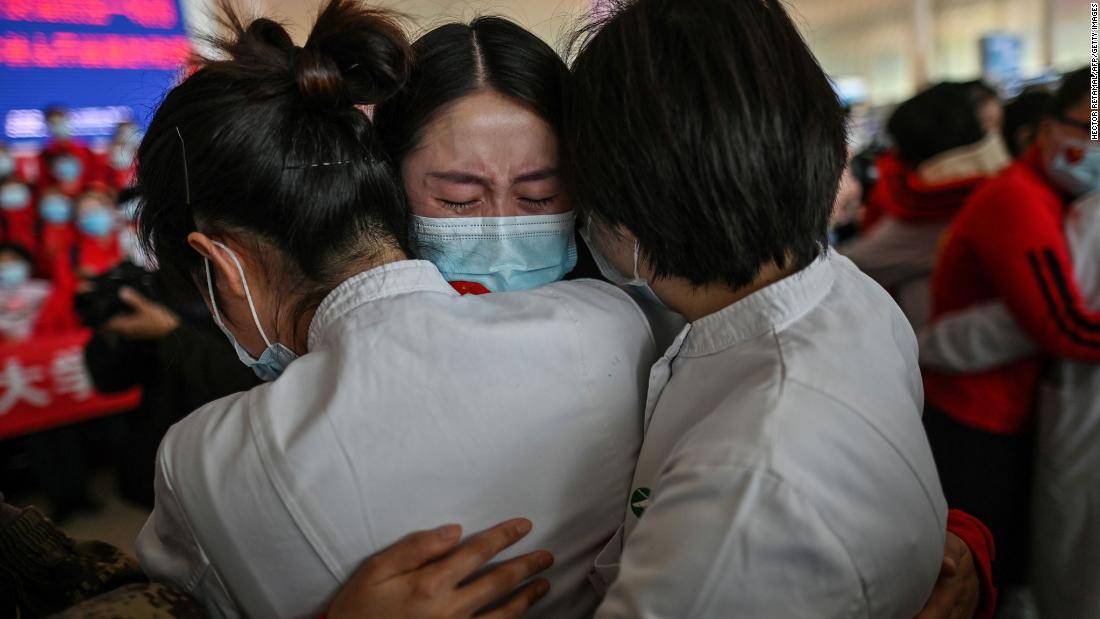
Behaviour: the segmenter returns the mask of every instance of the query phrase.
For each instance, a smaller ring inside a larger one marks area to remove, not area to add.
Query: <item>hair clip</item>
[[[173,127],[180,141],[183,166],[185,185],[185,200],[187,205],[190,206],[191,202],[191,197],[189,183],[189,175],[187,161],[186,148],[184,139],[178,126]]]
[[[350,164],[360,160],[351,159],[353,160],[349,160],[330,162],[325,162],[310,164],[306,164],[290,166],[284,166],[283,170],[300,169],[306,168],[325,167]],[[364,157],[361,161],[369,161],[370,157]]]

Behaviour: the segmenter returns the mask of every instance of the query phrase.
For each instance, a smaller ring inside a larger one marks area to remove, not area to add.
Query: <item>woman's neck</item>
[[[362,260],[353,261],[338,277],[334,278],[336,283],[323,292],[320,296],[310,303],[308,309],[296,315],[296,324],[281,325],[290,328],[282,332],[294,334],[291,349],[301,354],[308,352],[308,338],[309,328],[316,314],[317,308],[322,300],[338,286],[345,281],[359,274],[389,263],[410,259],[405,252],[397,247],[385,246],[381,251],[377,252]],[[288,322],[292,322],[293,318],[288,314]],[[318,293],[312,293],[311,297],[318,297]],[[300,298],[295,302],[301,302],[305,298]]]

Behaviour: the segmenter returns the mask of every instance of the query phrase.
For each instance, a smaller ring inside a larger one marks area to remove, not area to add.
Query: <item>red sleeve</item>
[[[989,186],[976,197],[979,216],[968,220],[983,225],[979,230],[973,225],[966,232],[977,253],[980,262],[998,296],[1005,302],[1023,329],[1039,346],[1043,352],[1055,357],[1087,362],[1100,362],[1100,314],[1086,309],[1074,277],[1058,204],[1049,203],[1055,197],[1041,195],[1029,184],[1005,182]]]
[[[982,593],[981,601],[973,619],[992,619],[996,606],[997,592],[992,579],[992,563],[995,558],[995,544],[991,533],[980,520],[962,511],[951,509],[948,516],[947,531],[956,535],[966,543],[974,559],[980,580]]]

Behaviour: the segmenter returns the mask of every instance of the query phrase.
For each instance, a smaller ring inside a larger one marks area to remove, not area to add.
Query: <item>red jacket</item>
[[[1021,326],[1047,355],[1089,362],[1100,362],[1100,314],[1086,310],[1074,278],[1063,227],[1067,198],[1052,188],[1043,171],[1037,147],[1032,147],[1022,158],[976,192],[954,220],[941,247],[932,282],[932,318],[997,298],[1007,305]],[[1044,359],[1036,356],[987,371],[957,374],[924,370],[926,400],[956,420],[987,432],[1009,434],[1022,431],[1029,425]]]
[[[914,169],[904,164],[893,150],[887,150],[877,157],[876,165],[879,175],[878,180],[866,199],[861,227],[863,232],[869,231],[886,214],[899,220],[919,223],[949,220],[954,216],[968,198],[988,177],[980,176],[933,184],[923,182]]]
[[[966,513],[958,510],[949,510],[947,530],[962,539],[968,547],[974,560],[981,586],[982,598],[973,619],[991,619],[996,608],[997,592],[992,579],[992,564],[995,558],[995,546],[993,536],[981,521]]]
[[[13,243],[22,247],[33,254],[37,252],[38,248],[37,221],[37,212],[33,204],[29,204],[24,208],[16,210],[0,210],[0,234],[4,242]]]
[[[99,158],[84,144],[73,140],[59,141],[53,140],[41,152],[38,157],[39,175],[37,182],[37,187],[39,195],[46,187],[58,186],[71,197],[77,194],[90,183],[105,181],[103,167]],[[80,178],[75,183],[62,184],[55,178],[49,163],[54,157],[63,154],[67,154],[75,157],[81,161],[82,167]]]
[[[52,271],[57,263],[57,258],[62,257],[71,261],[72,247],[76,240],[77,233],[72,223],[56,223],[44,222],[40,230],[38,251],[36,256],[35,265],[36,271],[52,278]]]
[[[107,239],[98,239],[78,234],[76,238],[76,247],[75,254],[77,275],[84,274],[91,276],[99,276],[120,263],[124,259],[117,233],[112,233]]]

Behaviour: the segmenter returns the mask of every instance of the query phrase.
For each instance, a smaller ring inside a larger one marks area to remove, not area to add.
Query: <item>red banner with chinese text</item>
[[[0,439],[16,436],[133,409],[140,403],[140,390],[135,389],[124,393],[107,395],[96,392],[83,359],[83,348],[92,333],[81,330],[66,334],[37,338],[20,344],[0,344]]]

